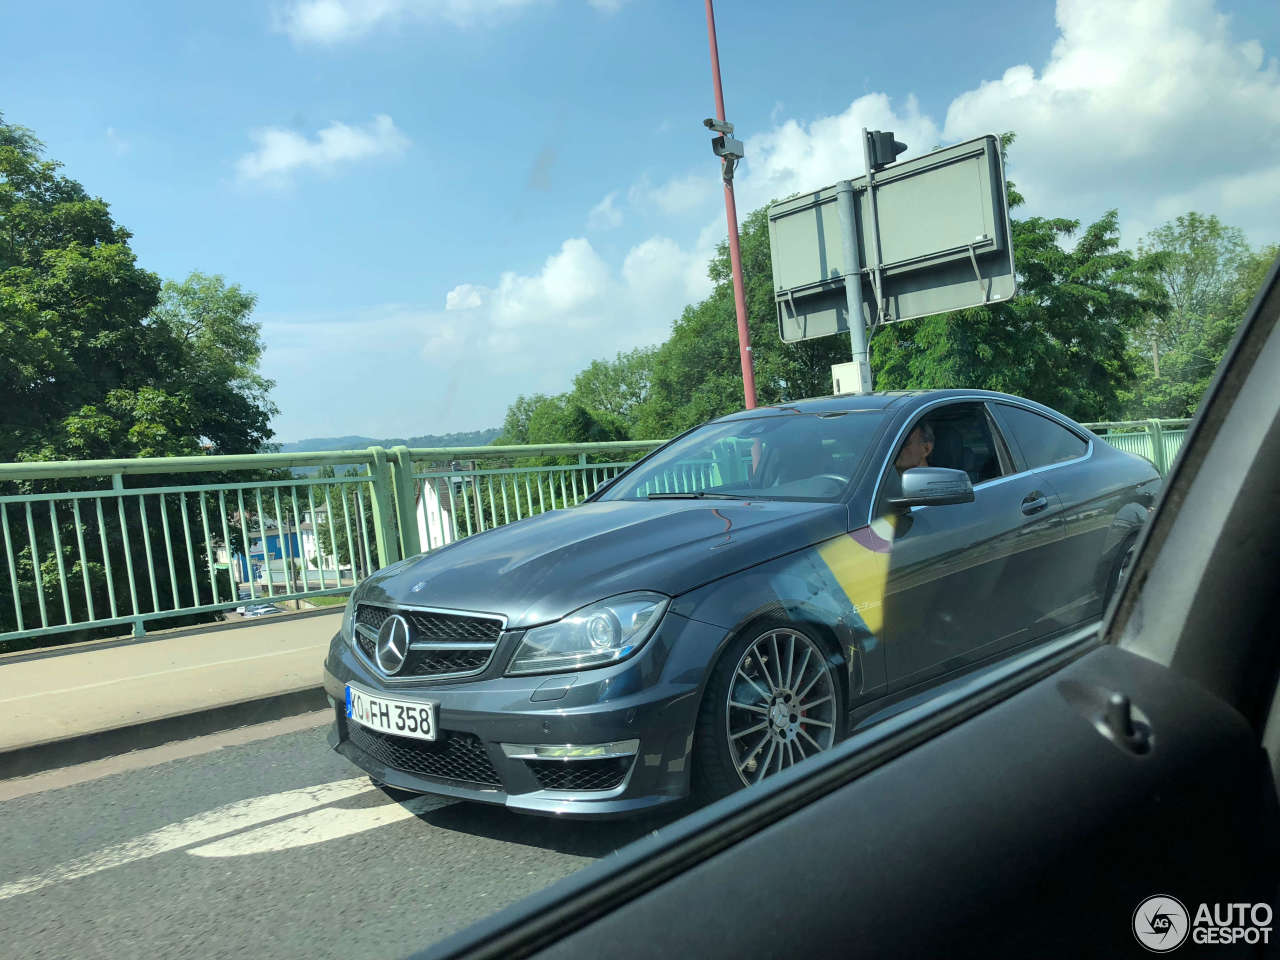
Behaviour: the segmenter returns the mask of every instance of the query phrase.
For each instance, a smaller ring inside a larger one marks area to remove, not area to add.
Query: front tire
[[[729,644],[717,663],[702,700],[694,743],[694,772],[696,792],[708,799],[715,799],[758,782],[817,753],[831,749],[844,734],[844,701],[835,666],[825,644],[807,629],[793,624],[779,622],[755,625]]]

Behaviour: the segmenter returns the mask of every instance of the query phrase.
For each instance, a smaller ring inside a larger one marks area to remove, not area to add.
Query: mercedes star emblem
[[[394,676],[403,666],[409,649],[410,635],[409,625],[405,618],[399,615],[393,614],[384,621],[379,629],[376,650],[376,658],[378,665],[385,674]]]

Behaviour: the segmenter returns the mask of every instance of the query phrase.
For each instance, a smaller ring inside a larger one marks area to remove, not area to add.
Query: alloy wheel
[[[729,753],[738,775],[747,786],[835,745],[837,706],[835,680],[824,650],[813,640],[797,630],[778,628],[765,633],[749,644],[739,659],[730,682],[725,705]]]

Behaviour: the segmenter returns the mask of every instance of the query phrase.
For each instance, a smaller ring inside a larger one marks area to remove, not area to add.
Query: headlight
[[[356,590],[353,588],[344,609],[341,627],[341,635],[344,641],[351,642],[353,637],[354,619],[356,596]]]
[[[556,622],[527,630],[506,671],[510,675],[578,670],[606,665],[624,659],[638,650],[653,632],[666,610],[670,598],[657,593],[637,592],[618,596],[589,605]]]

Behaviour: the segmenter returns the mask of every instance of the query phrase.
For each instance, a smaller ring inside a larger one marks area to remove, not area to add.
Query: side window
[[[998,403],[992,405],[993,413],[1010,440],[1020,448],[1028,470],[1076,458],[1084,455],[1087,449],[1087,442],[1073,432],[1048,418],[1027,409]]]
[[[1000,476],[1002,472],[999,455],[982,403],[956,403],[942,406],[930,412],[920,421],[929,425],[934,437],[933,448],[928,460],[929,465],[964,470],[975,484]]]
[[[962,402],[947,404],[931,409],[906,431],[897,449],[892,452],[886,470],[883,489],[888,497],[897,486],[897,481],[902,469],[917,466],[944,467],[966,471],[974,485],[998,477],[1006,472],[1007,457],[999,446],[982,403]]]

